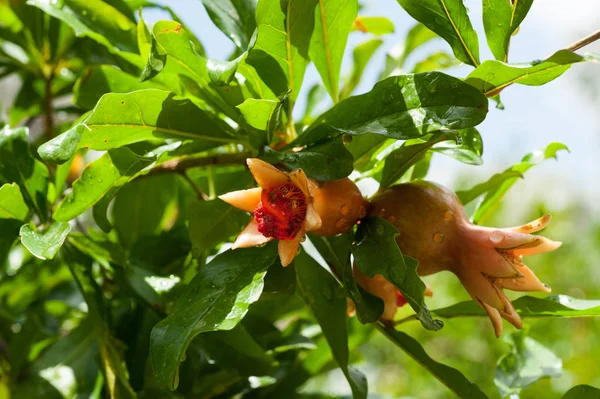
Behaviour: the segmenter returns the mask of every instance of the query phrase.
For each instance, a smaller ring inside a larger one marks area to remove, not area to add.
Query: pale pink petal
[[[515,311],[511,303],[511,305],[510,312],[505,312],[500,310],[499,312],[501,316],[515,327],[515,328],[520,329],[522,328],[522,320],[519,314]]]
[[[302,169],[297,169],[289,173],[290,179],[293,184],[300,188],[304,195],[308,198],[310,198],[310,193],[307,179],[306,175]]]
[[[278,187],[289,182],[288,175],[270,164],[256,158],[247,158],[247,164],[256,182],[264,189],[268,189]]]
[[[520,255],[525,257],[547,252],[554,251],[562,245],[562,242],[554,241],[542,236],[535,236],[537,240],[536,241],[536,245],[529,246],[515,249],[514,251],[515,255]]]
[[[507,229],[515,232],[522,233],[534,233],[543,229],[549,224],[552,218],[550,214],[545,214],[545,215],[533,221],[521,226],[511,228]]]
[[[455,273],[469,294],[475,299],[480,300],[493,307],[500,310],[505,310],[505,305],[499,294],[499,290],[494,285],[491,280],[486,277],[481,272],[476,269],[469,269],[467,270],[456,270]]]
[[[230,192],[219,196],[220,199],[237,208],[247,212],[253,212],[258,206],[261,200],[262,188],[258,187],[260,188],[255,188]]]
[[[244,248],[256,246],[261,245],[273,240],[273,237],[266,237],[258,231],[258,224],[253,217],[249,223],[238,236],[233,244],[232,249],[240,248]]]
[[[317,213],[312,204],[308,204],[307,210],[304,228],[305,228],[305,231],[313,231],[319,229],[322,224],[321,216]]]
[[[293,260],[297,253],[304,231],[300,230],[292,240],[279,240],[278,247],[278,251],[281,263],[284,267],[290,264]]]
[[[515,291],[539,291],[548,293],[551,292],[551,289],[540,281],[530,268],[526,266],[523,266],[518,268],[523,277],[511,279],[505,279],[499,280],[499,282],[503,288],[509,289]]]
[[[498,310],[490,306],[479,300],[478,302],[484,309],[488,315],[491,321],[494,328],[496,337],[498,338],[501,336],[503,327],[502,324],[502,319]]]
[[[537,241],[538,237],[533,235],[514,232],[510,230],[500,229],[492,231],[489,235],[489,241],[493,244],[495,248],[500,249],[514,249],[522,247],[535,246]]]

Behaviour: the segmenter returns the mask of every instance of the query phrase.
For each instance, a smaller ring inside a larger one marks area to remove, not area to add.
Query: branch
[[[580,49],[585,46],[590,44],[600,39],[600,29],[584,38],[581,39],[575,42],[566,48],[566,50],[575,51]]]
[[[153,169],[149,174],[150,175],[166,173],[181,173],[190,168],[213,165],[246,165],[246,159],[253,155],[247,151],[242,153],[226,154],[217,154],[212,156],[197,158],[179,158],[168,161]]]

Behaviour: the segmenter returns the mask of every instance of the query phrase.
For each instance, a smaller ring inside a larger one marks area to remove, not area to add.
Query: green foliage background
[[[555,141],[478,184],[468,175],[454,187],[475,223],[505,227],[552,212],[556,221],[543,234],[565,243],[560,251],[531,258],[527,264],[562,297],[524,297],[514,301],[527,326],[522,332],[506,331],[504,341],[493,338],[488,321],[453,276],[444,273],[425,279],[435,290],[434,298],[424,300],[424,286],[415,272],[418,260],[402,255],[394,240],[397,230],[383,219],[367,218],[350,233],[327,238],[313,236],[290,267],[281,269],[274,245],[231,251],[227,246],[248,221],[248,216],[217,199],[219,194],[255,186],[244,159],[255,156],[288,169],[303,168],[309,177],[324,182],[350,177],[383,187],[428,176],[431,158],[446,155],[468,165],[481,165],[485,134],[476,129],[493,105],[501,106],[500,93],[514,84],[539,86],[556,79],[576,63],[598,62],[598,55],[578,52],[579,46],[559,50],[547,58],[523,64],[507,64],[510,42],[533,2],[483,1],[483,32],[476,32],[463,0],[397,0],[415,22],[400,54],[388,55],[376,84],[364,94],[354,94],[386,34],[394,32],[394,22],[382,16],[363,16],[356,0],[201,0],[212,21],[236,46],[229,59],[210,59],[196,36],[168,6],[138,0],[0,0],[0,78],[18,76],[20,87],[0,129],[0,398],[60,397],[161,398],[304,398],[450,397],[599,398],[600,376],[595,363],[599,354],[600,276],[597,266],[600,244],[600,221],[588,213],[585,198],[573,200],[571,207],[556,213],[543,202],[528,205],[531,213],[517,215],[514,204],[524,205],[509,192],[531,167],[564,155],[568,147]],[[351,254],[366,275],[383,274],[411,301],[397,313],[397,330],[379,321],[381,302],[358,288],[352,277]],[[296,109],[306,69],[312,61],[322,81],[308,90],[304,115]],[[405,60],[427,42],[444,39],[450,47],[409,65]],[[147,27],[142,15],[150,9],[158,9],[171,18]],[[461,63],[473,67],[466,76],[452,76],[441,71]],[[351,72],[345,77],[341,72],[343,54],[352,54]],[[346,318],[346,298],[357,303],[358,317]],[[483,34],[495,60],[480,58]],[[347,49],[348,35],[362,35],[364,42]]]

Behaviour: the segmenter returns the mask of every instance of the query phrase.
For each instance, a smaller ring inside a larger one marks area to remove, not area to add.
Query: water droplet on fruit
[[[336,228],[340,229],[344,227],[348,223],[347,219],[343,218],[340,218],[336,223]]]
[[[454,214],[450,211],[446,211],[444,214],[444,220],[448,222],[452,221],[454,218]]]
[[[300,242],[305,242],[307,238],[306,235],[303,235],[300,240]]]
[[[504,234],[500,231],[496,230],[490,234],[489,239],[492,242],[496,244],[500,243],[504,238]]]
[[[361,219],[365,217],[367,213],[366,208],[363,206],[362,206],[359,211],[359,213],[358,218]]]
[[[340,208],[340,213],[345,216],[349,214],[350,208],[347,204],[343,204]]]
[[[442,243],[444,240],[444,234],[440,232],[436,232],[433,236],[433,241],[436,243]]]

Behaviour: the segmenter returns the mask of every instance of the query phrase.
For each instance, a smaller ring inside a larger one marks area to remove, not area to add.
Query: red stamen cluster
[[[273,237],[280,240],[289,240],[293,239],[301,228],[306,218],[307,208],[307,202],[304,194],[299,187],[289,183],[270,190],[263,190],[261,196],[261,202],[254,212],[254,216],[258,224],[258,231],[266,237]]]

